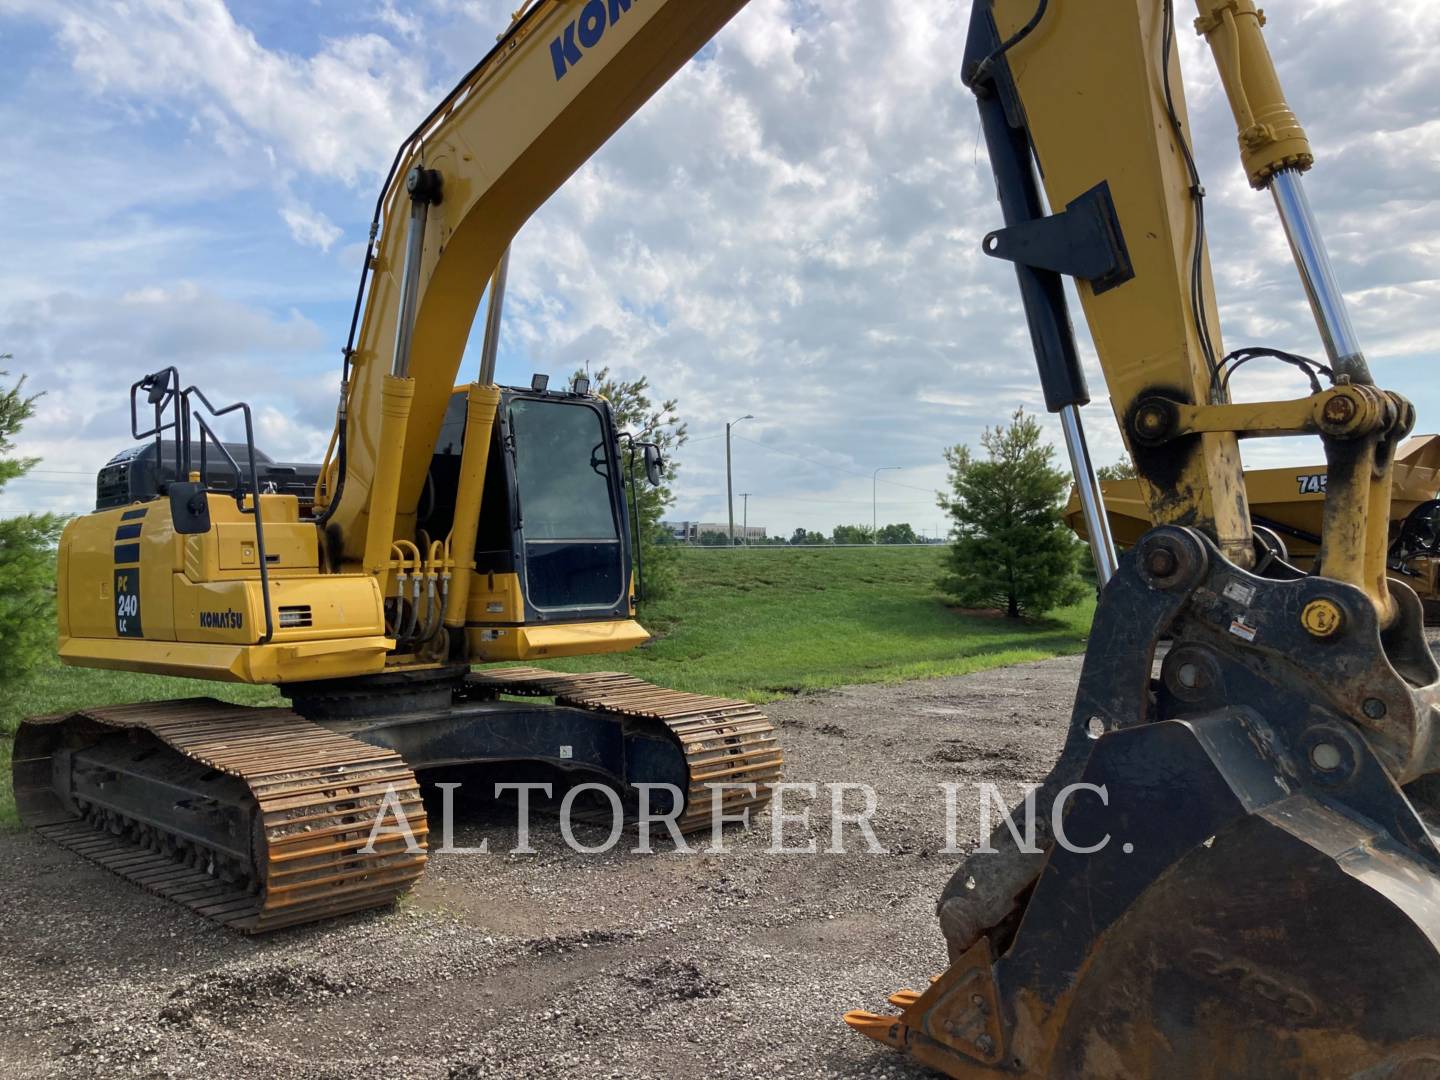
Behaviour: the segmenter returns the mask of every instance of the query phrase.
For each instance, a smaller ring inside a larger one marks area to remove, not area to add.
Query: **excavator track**
[[[524,667],[480,670],[467,676],[467,685],[499,694],[554,697],[557,703],[621,716],[638,722],[661,725],[681,745],[690,774],[685,806],[676,826],[685,834],[710,829],[715,798],[722,799],[725,813],[737,813],[743,808],[759,809],[769,802],[773,785],[781,778],[784,760],[771,721],[751,703],[734,699],[697,695],[659,687],[624,673],[608,672],[569,674]],[[755,784],[753,792],[734,786]]]
[[[246,708],[203,698],[96,709],[27,720],[17,734],[14,757],[17,804],[23,821],[50,839],[151,892],[181,904],[211,920],[246,933],[265,932],[390,903],[409,888],[425,869],[426,818],[416,777],[397,754],[322,728],[283,708]],[[371,850],[366,850],[379,813],[391,830],[398,824],[398,806],[415,841],[395,832],[378,835]],[[154,787],[168,797],[148,796],[147,780],[141,771],[126,795],[127,766],[164,778]],[[193,779],[193,791],[178,786],[177,774]]]

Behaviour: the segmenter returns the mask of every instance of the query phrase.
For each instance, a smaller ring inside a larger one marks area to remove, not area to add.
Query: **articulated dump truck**
[[[1422,600],[1428,624],[1440,624],[1440,434],[1410,437],[1397,451],[1393,471],[1387,567],[1390,577],[1409,585]],[[1310,572],[1319,550],[1328,476],[1326,467],[1322,465],[1246,470],[1244,476],[1252,524],[1297,568]],[[1139,479],[1132,478],[1102,482],[1103,501],[1116,545],[1127,550],[1154,526]],[[1064,511],[1066,522],[1081,538],[1089,539],[1078,491],[1074,490]]]

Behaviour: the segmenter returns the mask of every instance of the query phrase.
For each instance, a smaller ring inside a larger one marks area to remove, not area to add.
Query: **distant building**
[[[702,534],[712,532],[727,536],[729,532],[728,523],[689,521],[663,522],[663,524],[678,541],[690,543],[699,543]],[[766,527],[758,525],[754,526],[743,526],[737,522],[734,535],[737,540],[763,540],[767,538]]]

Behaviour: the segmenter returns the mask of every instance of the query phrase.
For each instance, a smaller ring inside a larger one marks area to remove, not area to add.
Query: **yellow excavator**
[[[569,675],[528,667],[471,666],[631,650],[649,637],[634,618],[636,462],[657,483],[664,467],[656,447],[617,430],[611,409],[582,378],[558,388],[538,374],[527,387],[497,387],[494,378],[510,240],[536,208],[730,17],[738,3],[534,3],[400,147],[377,204],[346,348],[334,436],[321,466],[276,463],[255,446],[249,405],[216,403],[169,368],[130,386],[133,446],[100,470],[96,511],[68,523],[59,546],[59,657],[68,664],[281,687],[291,708],[242,708],[207,699],[154,702],[28,720],[17,733],[12,774],[22,821],[142,886],[239,931],[263,931],[391,902],[425,867],[427,823],[417,775],[480,768],[485,779],[608,783],[629,816],[648,815],[689,833],[766,803],[784,762],[772,725],[750,702],[670,691],[619,673]],[[489,291],[478,379],[455,386],[472,323]]]
[[[1396,451],[1392,473],[1388,561],[1389,575],[1414,589],[1424,605],[1427,624],[1440,623],[1440,436],[1430,435],[1410,437]],[[1269,546],[1299,569],[1310,571],[1318,554],[1328,476],[1324,465],[1244,470],[1244,480],[1253,528],[1263,533]],[[1126,550],[1154,526],[1139,478],[1103,480],[1099,490],[1116,548]],[[1067,525],[1085,540],[1089,540],[1079,488],[1073,488],[1063,514]]]
[[[1178,55],[1174,0],[975,0],[960,71],[976,99],[1004,220],[982,249],[1014,265],[1048,407],[1061,416],[1102,589],[1063,751],[1048,778],[956,870],[937,907],[951,966],[925,989],[892,994],[893,1013],[850,1012],[850,1026],[951,1076],[1433,1076],[1440,1067],[1439,677],[1414,590],[1386,575],[1394,455],[1414,424],[1411,404],[1374,384],[1303,191],[1313,152],[1281,90],[1253,0],[1197,0],[1199,19],[1237,123],[1242,163],[1253,187],[1272,194],[1327,350],[1324,362],[1263,347],[1223,350]],[[208,401],[165,374],[135,387],[156,413],[135,431],[170,430],[180,468],[162,492],[76,520],[61,546],[62,655],[72,663],[281,683],[297,709],[256,712],[196,702],[95,710],[27,723],[16,743],[16,786],[29,821],[135,879],[209,913],[233,903],[253,923],[288,918],[275,894],[309,897],[306,919],[394,894],[417,870],[403,849],[364,864],[355,837],[375,815],[375,789],[433,744],[428,763],[473,761],[463,741],[486,738],[482,698],[549,676],[465,674],[469,660],[523,657],[629,634],[625,604],[540,619],[551,543],[603,538],[535,535],[528,499],[535,468],[618,493],[603,411],[577,387],[561,397],[492,387],[487,371],[457,399],[466,425],[446,427],[453,380],[483,281],[503,281],[505,249],[525,218],[739,9],[744,0],[542,0],[525,6],[496,48],[403,148],[383,198],[360,334],[348,351],[335,443],[307,508],[243,468],[243,490],[218,491],[208,477]],[[1312,572],[1301,572],[1251,521],[1237,440],[1278,435],[1318,435],[1328,478]],[[1073,277],[1153,527],[1117,560],[1080,420],[1087,398],[1063,278]],[[1291,365],[1310,383],[1295,399],[1232,404],[1227,381],[1236,364],[1262,358]],[[623,696],[619,712],[581,701],[582,725],[617,716],[615,736],[689,747],[672,722],[632,729],[653,689]],[[705,724],[764,724],[716,705],[697,722],[715,772],[745,776],[752,751]],[[579,590],[591,588],[601,554],[588,548],[551,564]],[[214,836],[225,819],[252,829],[247,857],[228,857]],[[460,439],[453,514],[434,459]],[[231,872],[249,892],[198,903]],[[585,437],[534,406],[581,413]],[[495,521],[509,545],[473,544]],[[525,462],[529,437],[543,440],[542,465]],[[198,425],[198,467],[184,434]]]

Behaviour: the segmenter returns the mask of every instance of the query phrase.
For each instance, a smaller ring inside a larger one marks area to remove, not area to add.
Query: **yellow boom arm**
[[[1325,443],[1330,478],[1318,571],[1364,590],[1387,625],[1395,611],[1385,578],[1386,526],[1394,448],[1413,423],[1412,409],[1403,398],[1374,388],[1300,185],[1300,173],[1314,162],[1310,145],[1283,95],[1261,32],[1263,18],[1250,0],[1199,0],[1195,29],[1208,38],[1237,122],[1242,160],[1252,185],[1272,190],[1327,349],[1329,366],[1265,348],[1224,353],[1204,231],[1204,190],[1194,163],[1175,43],[1177,30],[1173,0],[1121,0],[1090,4],[1027,0],[976,3],[965,77],[977,93],[1008,227],[986,238],[986,252],[1016,262],[1051,410],[1073,409],[1088,399],[1074,353],[1058,275],[1074,276],[1120,426],[1136,465],[1152,521],[1198,527],[1238,566],[1251,566],[1254,554],[1238,447],[1239,438],[1318,433]],[[1228,381],[1235,366],[1257,356],[1279,357],[1308,373],[1314,393],[1293,401],[1231,404]],[[1071,443],[1091,535],[1105,533],[1093,471]],[[1038,190],[1041,185],[1054,214],[1045,215]]]
[[[336,569],[378,568],[389,561],[391,540],[410,537],[428,466],[478,304],[512,238],[532,213],[745,4],[740,0],[541,0],[519,16],[496,46],[402,147],[382,198],[379,233],[370,256],[364,314],[351,350],[335,445],[341,450],[327,465],[318,499]]]

